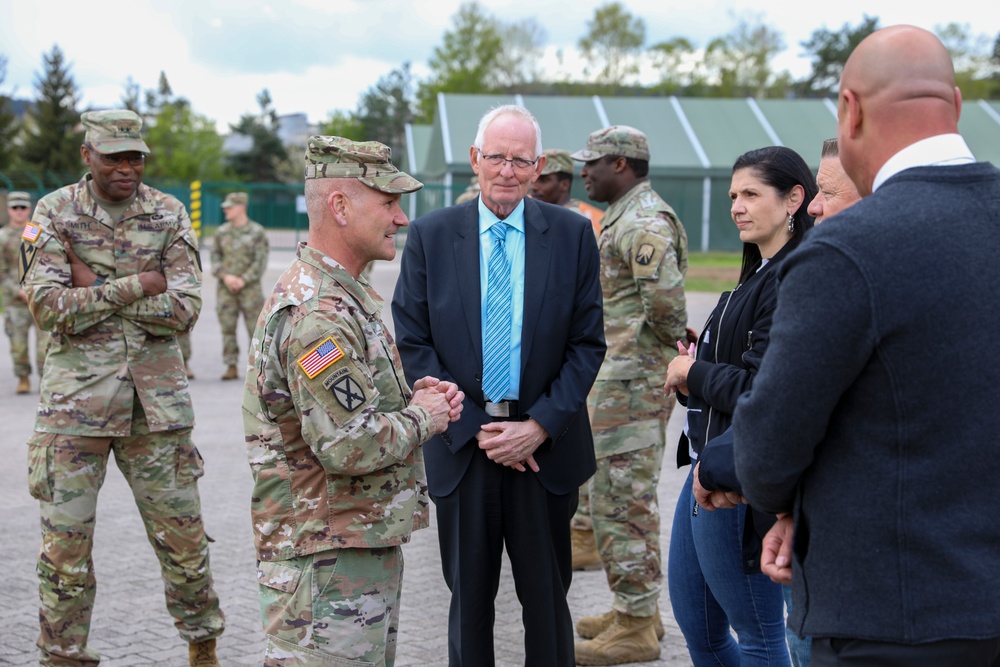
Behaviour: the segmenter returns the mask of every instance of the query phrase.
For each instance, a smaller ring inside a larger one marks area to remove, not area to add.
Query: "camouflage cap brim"
[[[91,141],[90,144],[94,150],[102,154],[110,154],[128,152],[139,152],[150,155],[151,151],[142,139],[126,138],[116,138],[114,139],[95,141]]]
[[[305,179],[322,178],[356,178],[366,185],[380,191],[392,194],[402,194],[414,192],[422,188],[423,183],[398,169],[390,163],[369,163],[361,164],[353,162],[340,162],[336,163],[307,164],[305,170]]]
[[[597,159],[607,154],[586,149],[582,149],[575,152],[570,155],[571,159],[583,162],[588,162]]]
[[[398,173],[374,177],[362,177],[358,180],[375,189],[386,193],[395,194],[400,194],[411,193],[419,190],[423,187],[423,183],[403,172],[396,172]]]

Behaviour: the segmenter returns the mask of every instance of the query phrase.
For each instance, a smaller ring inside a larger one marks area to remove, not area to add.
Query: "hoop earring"
[[[794,233],[795,229],[795,220],[793,215],[789,213],[788,220],[788,230],[790,233]]]

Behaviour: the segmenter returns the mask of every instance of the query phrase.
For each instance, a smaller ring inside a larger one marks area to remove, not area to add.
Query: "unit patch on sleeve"
[[[345,355],[333,338],[329,336],[298,358],[297,362],[310,380],[344,356]]]
[[[353,412],[366,403],[366,397],[364,391],[359,383],[350,375],[346,375],[333,382],[331,390],[337,402],[348,412]]]
[[[659,265],[668,246],[667,239],[659,235],[646,233],[640,235],[633,246],[635,249],[631,264],[633,275],[637,278],[657,278]]]

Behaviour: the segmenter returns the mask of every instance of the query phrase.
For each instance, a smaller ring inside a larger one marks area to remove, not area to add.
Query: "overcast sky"
[[[359,95],[407,60],[417,78],[427,75],[426,63],[451,22],[462,0],[127,0],[123,2],[52,0],[0,0],[0,54],[8,58],[8,72],[0,91],[20,97],[35,98],[35,80],[42,71],[43,57],[56,43],[64,52],[81,93],[81,108],[119,106],[129,76],[144,89],[155,88],[163,70],[176,95],[188,98],[197,112],[215,120],[223,132],[243,114],[257,111],[256,95],[267,87],[279,114],[305,112],[312,123],[326,119],[333,110],[354,111]],[[952,22],[969,25],[972,33],[995,39],[1000,29],[1000,3],[995,0],[954,0],[930,3],[861,1],[807,2],[799,0],[621,0],[630,12],[646,21],[648,45],[682,35],[700,46],[731,31],[740,18],[758,19],[783,34],[787,50],[775,63],[776,70],[787,69],[798,79],[810,71],[799,44],[822,26],[837,31],[845,24],[858,25],[865,14],[879,17],[882,27],[906,22],[929,29]],[[596,10],[608,0],[480,0],[480,4],[497,17],[510,21],[533,17],[547,33],[549,72],[560,69],[555,54],[562,53],[564,71]]]

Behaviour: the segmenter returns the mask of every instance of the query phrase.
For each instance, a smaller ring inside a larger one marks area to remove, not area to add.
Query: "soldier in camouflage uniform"
[[[547,149],[543,152],[547,159],[538,179],[532,184],[530,193],[533,198],[553,204],[563,206],[577,213],[590,220],[595,233],[599,237],[601,229],[602,210],[591,205],[570,197],[574,173],[573,163],[569,152],[561,149]]]
[[[262,622],[267,636],[265,666],[337,664],[392,666],[394,662],[403,561],[400,545],[408,541],[411,532],[428,524],[428,499],[419,445],[458,419],[464,395],[453,383],[424,377],[408,389],[394,342],[381,321],[382,300],[359,276],[365,264],[376,259],[390,260],[395,256],[394,235],[409,222],[399,205],[400,194],[418,190],[422,184],[391,165],[389,149],[378,142],[354,142],[338,137],[312,136],[306,150],[305,193],[309,218],[309,240],[298,248],[296,259],[279,279],[260,314],[251,348],[243,405],[248,456],[255,483],[251,511],[259,567],[258,576]]]
[[[223,337],[223,363],[228,367],[220,379],[233,380],[238,378],[237,364],[239,353],[236,331],[239,317],[242,313],[249,337],[253,337],[253,329],[264,302],[260,281],[267,267],[269,247],[266,232],[260,224],[249,219],[247,215],[248,194],[243,191],[228,194],[222,205],[226,221],[214,234],[211,256],[213,274],[218,280],[216,309]]]
[[[225,626],[209,567],[208,542],[202,522],[197,481],[203,474],[203,462],[191,439],[194,415],[176,335],[192,328],[201,307],[201,272],[197,241],[182,203],[141,183],[148,148],[141,137],[141,118],[131,111],[91,111],[80,116],[87,133],[80,151],[89,172],[82,180],[43,197],[22,234],[23,280],[30,310],[41,330],[53,333],[45,365],[34,433],[28,442],[29,492],[40,502],[42,542],[38,563],[41,633],[37,643],[43,665],[94,665],[99,653],[86,645],[97,586],[91,556],[98,493],[111,454],[134,494],[150,543],[159,561],[169,611],[182,638],[189,643],[190,665],[216,666],[215,641]]]
[[[665,429],[675,401],[661,391],[669,361],[677,355],[676,344],[686,338],[686,303],[683,284],[687,266],[687,235],[675,212],[653,191],[648,178],[649,151],[647,137],[634,127],[614,126],[591,133],[584,148],[571,157],[585,163],[581,173],[591,199],[608,204],[599,241],[605,329],[608,351],[588,400],[598,465],[590,484],[590,515],[599,552],[614,599],[611,612],[579,620],[576,631],[588,640],[576,643],[577,665],[603,665],[654,660],[661,654],[658,639],[663,634],[657,603],[662,583],[659,510],[656,492],[665,444]],[[586,519],[579,510],[574,523]]]
[[[27,297],[20,283],[20,261],[19,256],[22,233],[31,213],[31,202],[28,192],[13,191],[8,194],[7,201],[9,223],[0,229],[0,294],[4,308],[4,328],[9,340],[14,373],[17,378],[16,394],[27,394],[30,390],[31,367],[29,353],[29,333],[34,324],[27,306]],[[42,373],[45,348],[45,337],[38,334],[36,328],[36,361],[39,377]]]

